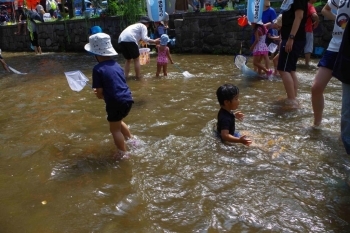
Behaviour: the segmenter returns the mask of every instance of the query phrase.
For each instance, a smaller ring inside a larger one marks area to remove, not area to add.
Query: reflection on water
[[[326,90],[325,99],[324,129],[311,131],[312,115],[310,99],[310,88],[316,69],[316,60],[310,70],[300,65],[300,108],[296,110],[286,109],[281,100],[285,96],[282,82],[278,78],[271,80],[259,80],[240,76],[231,56],[203,55],[173,55],[173,60],[184,70],[194,74],[193,78],[187,79],[174,67],[169,64],[168,77],[155,78],[155,57],[151,58],[151,64],[142,67],[145,76],[143,80],[127,80],[136,103],[125,121],[143,145],[132,148],[132,159],[117,162],[111,156],[115,150],[106,119],[103,101],[97,99],[87,86],[80,92],[71,91],[64,76],[63,71],[81,70],[88,78],[96,61],[88,54],[60,53],[48,53],[38,57],[27,53],[3,53],[8,65],[22,72],[29,72],[24,76],[1,72],[0,84],[2,91],[1,97],[0,162],[0,197],[2,204],[0,215],[0,232],[259,232],[349,232],[350,217],[350,191],[346,181],[350,166],[350,161],[339,140],[339,122],[341,95],[341,86],[338,81],[332,79]],[[244,121],[237,123],[237,129],[250,135],[254,142],[250,147],[223,144],[214,136],[212,129],[219,107],[215,94],[217,87],[230,81],[240,87],[240,109],[246,116]],[[117,57],[118,62],[123,63],[123,58]]]

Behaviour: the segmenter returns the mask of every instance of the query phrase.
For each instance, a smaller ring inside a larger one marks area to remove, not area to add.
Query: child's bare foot
[[[113,158],[117,160],[128,159],[130,158],[130,154],[124,151],[118,150],[113,156]]]

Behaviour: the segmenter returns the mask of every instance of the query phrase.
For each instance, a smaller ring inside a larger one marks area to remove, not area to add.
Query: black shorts
[[[119,44],[119,48],[125,59],[129,60],[131,59],[135,59],[139,57],[140,56],[139,49],[138,45],[134,42],[120,42]]]
[[[31,44],[34,46],[39,46],[38,41],[38,36],[37,32],[33,32],[33,40],[31,39]],[[31,36],[29,37],[31,38]]]
[[[336,60],[337,60],[338,52],[334,52],[332,51],[326,50],[323,55],[318,64],[318,67],[323,67],[327,68],[331,70],[333,70]]]
[[[280,47],[279,54],[279,58],[278,63],[277,70],[287,72],[296,71],[296,67],[297,61],[299,57],[303,52],[305,45],[306,41],[294,41],[293,44],[292,51],[288,53],[285,50],[285,48],[287,40],[283,40]]]
[[[132,105],[134,102],[123,103],[115,102],[106,103],[107,120],[110,122],[115,122],[120,121],[127,116],[131,109]]]

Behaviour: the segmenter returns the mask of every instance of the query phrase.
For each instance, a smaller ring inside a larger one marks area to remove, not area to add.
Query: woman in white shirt
[[[148,37],[148,28],[152,22],[149,17],[143,16],[139,22],[131,25],[124,29],[120,35],[118,40],[119,48],[124,57],[126,61],[124,68],[124,73],[126,78],[128,78],[130,69],[130,65],[132,60],[134,61],[135,74],[137,79],[141,78],[140,70],[140,66],[139,55],[140,57],[138,42],[142,41],[146,43],[150,43],[159,44],[159,38],[154,40]]]

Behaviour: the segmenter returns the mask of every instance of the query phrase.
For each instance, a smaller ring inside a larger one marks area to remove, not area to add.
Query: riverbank
[[[241,27],[237,23],[237,18],[243,12],[232,10],[234,11],[217,11],[192,13],[174,14],[170,15],[169,25],[170,27],[169,33],[171,38],[176,37],[176,45],[171,51],[181,53],[227,54],[235,54],[239,52],[242,46],[242,53],[249,53],[250,42],[251,38],[251,26]],[[41,23],[38,23],[39,44],[41,45],[43,51],[58,52],[71,52],[84,51],[84,45],[88,42],[89,30],[92,26],[99,25],[103,31],[111,36],[113,46],[117,46],[117,40],[122,30],[127,26],[122,17],[101,17],[96,18],[69,20],[64,20]],[[7,25],[5,26],[0,26],[0,48],[4,51],[14,52],[27,51],[31,51],[29,34],[25,35],[15,35],[18,25]],[[314,46],[326,48],[332,36],[333,21],[325,19],[320,14],[320,29],[315,32],[314,39]]]

